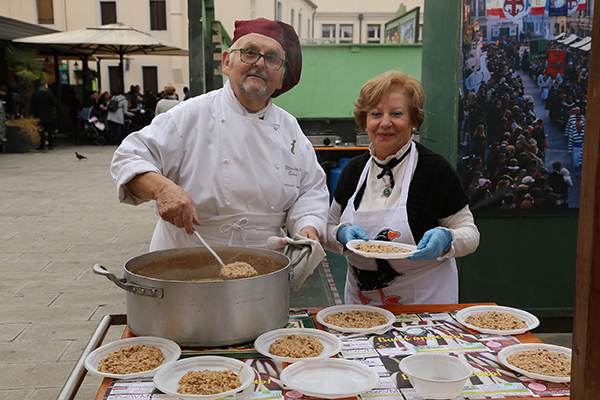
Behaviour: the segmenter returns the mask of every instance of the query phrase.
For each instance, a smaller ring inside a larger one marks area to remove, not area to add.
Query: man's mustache
[[[249,71],[245,74],[244,73],[244,78],[246,78],[250,76],[257,76],[261,78],[267,82],[269,81],[269,78],[267,74],[264,70],[259,68],[256,68]]]

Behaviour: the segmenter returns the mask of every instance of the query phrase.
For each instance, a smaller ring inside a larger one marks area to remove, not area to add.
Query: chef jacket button
[[[274,206],[271,205],[270,208],[272,211],[274,208]]]
[[[224,203],[228,206],[231,204],[229,203],[231,202],[227,201]]]
[[[223,162],[226,163],[227,163],[228,159],[227,161],[227,157],[223,157]]]
[[[279,163],[278,165],[277,163],[275,166],[276,169],[279,169],[280,167]]]
[[[221,118],[221,122],[224,123],[225,122],[225,118]]]

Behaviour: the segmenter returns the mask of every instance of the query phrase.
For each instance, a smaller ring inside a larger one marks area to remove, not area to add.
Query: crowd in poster
[[[459,162],[457,168],[462,177],[474,213],[493,210],[524,210],[550,212],[578,207],[586,108],[587,78],[589,67],[589,52],[574,49],[551,40],[541,57],[532,58],[528,39],[520,41],[513,37],[506,42],[488,41],[474,32],[464,61],[463,82],[459,115]],[[524,79],[535,84],[525,88]]]

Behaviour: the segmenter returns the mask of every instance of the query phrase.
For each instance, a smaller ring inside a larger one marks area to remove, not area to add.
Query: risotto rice
[[[536,374],[557,377],[570,377],[571,367],[571,358],[567,355],[543,349],[536,349],[534,350],[524,351],[512,355],[507,358],[507,362],[512,365],[523,370]]]

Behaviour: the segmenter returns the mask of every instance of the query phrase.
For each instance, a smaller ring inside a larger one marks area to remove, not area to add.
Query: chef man
[[[199,240],[192,234],[195,228],[209,244],[246,246],[266,248],[268,236],[284,236],[283,226],[292,238],[297,234],[315,240],[326,234],[329,200],[325,174],[318,163],[313,148],[293,116],[274,104],[271,99],[289,90],[299,82],[302,63],[300,44],[293,27],[283,22],[261,19],[236,21],[232,47],[222,54],[223,73],[229,77],[223,88],[190,99],[154,118],[150,125],[128,136],[114,153],[110,171],[116,182],[119,200],[124,203],[136,205],[154,199],[160,217],[152,237],[150,251],[199,245]]]

